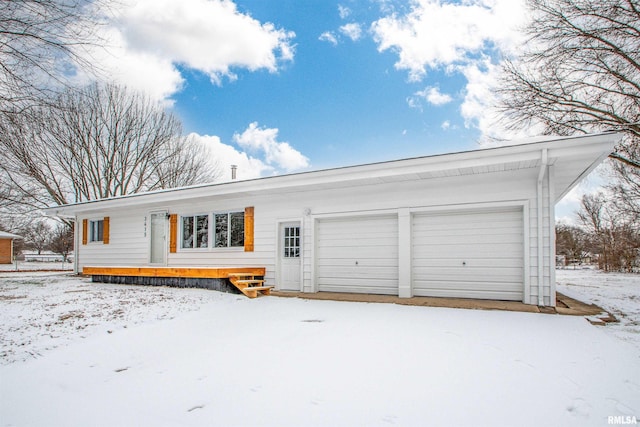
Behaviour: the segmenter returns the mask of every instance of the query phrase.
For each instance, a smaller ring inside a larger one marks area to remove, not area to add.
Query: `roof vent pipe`
[[[236,180],[237,178],[237,165],[231,165],[231,178],[232,180]]]

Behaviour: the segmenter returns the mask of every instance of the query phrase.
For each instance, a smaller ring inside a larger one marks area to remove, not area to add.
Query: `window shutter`
[[[244,215],[244,252],[254,252],[254,207],[246,207]]]
[[[110,217],[104,217],[103,220],[103,244],[109,244],[110,221]]]
[[[82,244],[85,245],[87,244],[88,236],[88,221],[87,219],[83,219],[82,222]]]
[[[171,214],[170,217],[170,221],[169,244],[169,249],[170,253],[176,253],[177,249],[177,214]]]

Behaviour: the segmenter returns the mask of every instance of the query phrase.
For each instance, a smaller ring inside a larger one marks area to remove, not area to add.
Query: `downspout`
[[[74,273],[77,274],[79,273],[78,268],[79,253],[80,247],[78,224],[78,217],[76,214],[74,217]]]
[[[544,228],[543,187],[543,183],[548,164],[548,148],[543,148],[541,155],[541,164],[537,181],[537,253],[538,275],[538,306],[544,306],[543,283],[544,285],[544,237],[543,232]]]

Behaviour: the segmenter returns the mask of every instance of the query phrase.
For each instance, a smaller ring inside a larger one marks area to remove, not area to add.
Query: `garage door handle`
[[[466,266],[466,261],[463,261],[462,264],[464,266]]]

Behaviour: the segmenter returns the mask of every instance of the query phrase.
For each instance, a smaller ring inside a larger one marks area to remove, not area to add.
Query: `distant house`
[[[22,237],[17,235],[5,232],[0,231],[0,264],[11,264],[13,261],[13,241],[16,239],[22,239]]]
[[[555,204],[610,154],[620,135],[609,133],[543,140],[539,142],[286,175],[160,191],[50,208],[46,213],[75,219],[75,269],[104,277],[121,277],[124,283],[133,283],[136,276],[175,277],[223,277],[242,271],[264,276],[264,283],[283,291],[319,292],[330,291],[397,295],[401,297],[426,296],[513,300],[536,305],[555,305]]]

